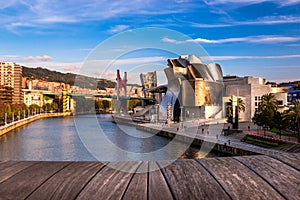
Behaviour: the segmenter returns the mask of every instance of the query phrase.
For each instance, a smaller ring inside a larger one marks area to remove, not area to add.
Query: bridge
[[[96,97],[101,98],[106,98],[117,99],[117,96],[115,95],[109,95],[93,94],[75,93],[67,93],[67,96],[74,97],[79,97],[92,98]],[[125,96],[119,96],[120,100],[153,100],[153,101],[155,100],[154,98],[136,97],[132,97],[128,96],[124,97]],[[62,91],[61,93],[57,92],[46,91],[42,91],[42,94],[48,96],[62,96]]]

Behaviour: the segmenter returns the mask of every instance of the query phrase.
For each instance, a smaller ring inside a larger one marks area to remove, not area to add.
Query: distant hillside
[[[279,88],[280,87],[292,86],[295,90],[300,90],[300,81],[294,81],[292,82],[286,82],[278,84]]]
[[[36,68],[32,68],[24,67],[23,65],[23,68],[22,73],[23,77],[32,78],[43,80],[51,82],[60,82],[72,85],[74,85],[75,80],[76,80],[76,84],[75,85],[83,88],[87,88],[96,89],[96,88],[100,89],[104,89],[108,87],[115,87],[116,83],[115,82],[104,79],[98,79],[86,76],[73,74],[74,73],[63,73],[55,71],[53,71],[43,68],[40,67]]]

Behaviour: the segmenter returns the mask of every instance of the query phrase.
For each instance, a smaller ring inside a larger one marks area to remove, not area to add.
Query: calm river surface
[[[96,160],[105,161],[110,160],[109,158],[116,156],[111,150],[106,148],[102,141],[91,141],[92,148],[90,144],[86,149],[86,143],[83,143],[81,138],[77,131],[73,117],[65,117],[63,118],[51,118],[38,120],[15,130],[5,135],[0,137],[0,160],[29,160],[52,161],[92,161]],[[112,119],[110,115],[103,115],[92,116],[86,115],[80,116],[83,120],[84,126],[89,127],[94,127],[89,124],[89,118],[96,118],[99,127],[99,125],[111,143],[123,150],[136,153],[133,157],[127,158],[115,158],[122,160],[143,160],[141,153],[151,152],[165,147],[170,141],[169,139],[158,136],[135,129],[133,126],[122,126],[121,128],[116,124],[112,123]],[[181,158],[199,158],[204,156],[197,148],[189,148]],[[95,158],[88,149],[92,149],[97,147],[102,154]],[[185,146],[179,142],[177,142],[176,147],[173,151],[180,151]],[[169,159],[168,153],[162,153],[157,160]],[[206,157],[218,156],[218,155],[210,153]],[[132,136],[134,135],[142,135],[143,138]],[[124,133],[124,130],[131,133],[130,135]],[[86,130],[88,131],[94,130],[90,128]]]

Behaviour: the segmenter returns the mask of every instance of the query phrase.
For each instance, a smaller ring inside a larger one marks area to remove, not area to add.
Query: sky
[[[278,83],[286,81],[300,80],[300,0],[172,0],[136,0],[126,1],[116,0],[112,1],[104,0],[12,0],[8,1],[0,1],[0,61],[13,62],[29,67],[42,67],[57,71],[78,73],[100,78],[115,80],[116,70],[127,71],[130,81],[139,83],[138,73],[157,70],[159,79],[164,79],[163,70],[166,66],[168,58],[176,58],[182,54],[194,54],[203,58],[203,62],[215,62],[220,64],[224,75],[228,74],[242,76],[264,77],[269,81],[274,81]]]

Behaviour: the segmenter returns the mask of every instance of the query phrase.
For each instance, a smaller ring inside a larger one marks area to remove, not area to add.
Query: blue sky
[[[291,80],[300,80],[300,0],[202,0],[174,0],[136,0],[126,1],[116,0],[112,1],[104,0],[13,0],[0,2],[0,60],[16,62],[26,66],[33,67],[40,66],[59,71],[65,72],[84,73],[96,77],[115,78],[115,68],[106,69],[111,57],[102,55],[96,59],[101,60],[96,66],[89,65],[90,70],[82,70],[82,67],[87,66],[86,59],[93,55],[93,50],[98,49],[98,55],[109,50],[104,48],[103,43],[112,44],[105,47],[116,51],[121,48],[124,54],[126,47],[135,44],[150,44],[156,47],[163,44],[165,49],[157,51],[147,50],[131,52],[114,63],[115,67],[128,71],[132,71],[132,81],[140,71],[163,69],[166,65],[166,58],[178,56],[172,51],[168,52],[168,45],[172,48],[182,48],[180,53],[192,53],[191,49],[185,51],[190,44],[201,46],[214,61],[221,64],[224,74],[233,74],[241,76],[251,76],[264,77],[268,80],[280,82]],[[146,27],[166,28],[181,33],[177,34],[166,31],[155,37],[147,32],[143,35],[135,38],[136,43],[130,43],[130,39],[123,43],[111,38],[122,37],[122,31],[129,33],[133,30]],[[182,38],[180,34],[188,36]],[[132,51],[135,48],[128,48]],[[107,43],[111,41],[116,43]]]

